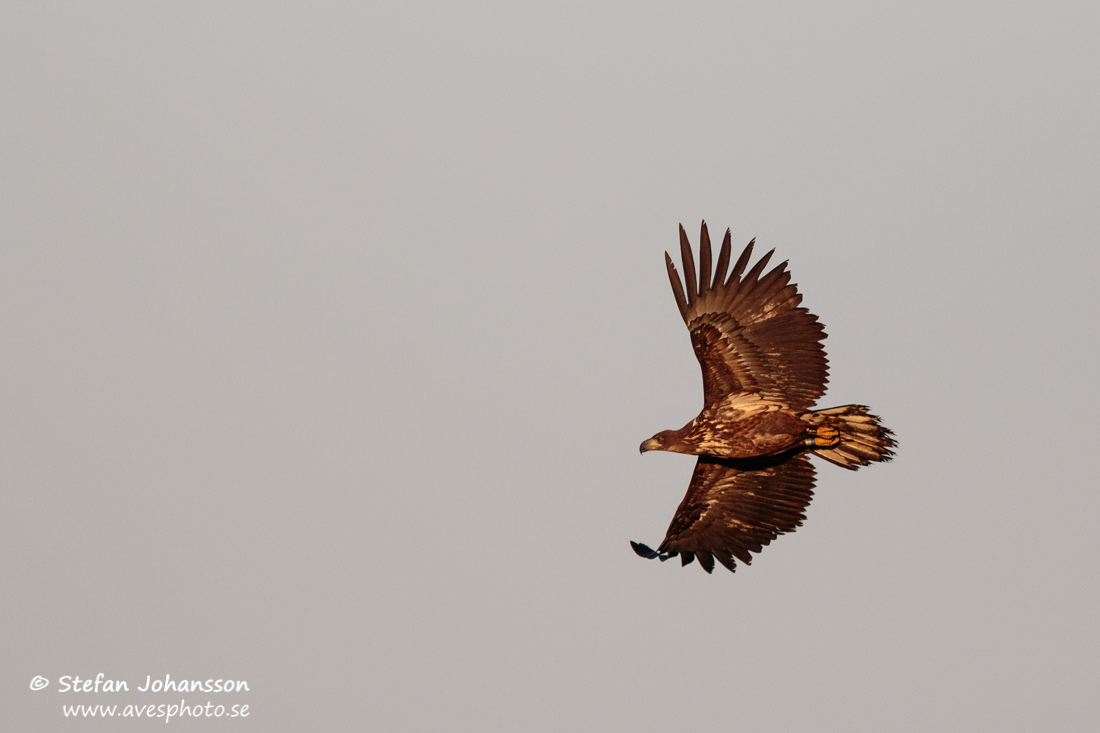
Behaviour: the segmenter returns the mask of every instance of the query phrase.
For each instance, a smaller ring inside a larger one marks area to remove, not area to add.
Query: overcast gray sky
[[[0,727],[15,730],[118,730],[120,721],[66,721],[61,704],[248,703],[247,719],[171,721],[194,730],[560,731],[565,730],[1094,730],[1100,717],[1097,440],[1100,199],[1100,12],[1094,4],[884,3],[555,3],[552,7],[467,1],[446,5],[5,4],[0,10],[0,235],[0,442],[2,449]],[[868,403],[899,436],[898,459],[850,474],[823,462],[807,522],[732,575],[639,560],[627,541],[659,542],[688,484],[693,458],[636,452],[640,440],[693,418],[701,404],[700,377],[661,262],[682,221],[696,241],[700,220],[778,253],[827,329],[832,384],[821,404]],[[162,677],[247,680],[248,693],[139,693],[134,687]],[[126,693],[59,693],[62,676],[130,681]],[[163,729],[164,720],[129,721],[129,730]]]

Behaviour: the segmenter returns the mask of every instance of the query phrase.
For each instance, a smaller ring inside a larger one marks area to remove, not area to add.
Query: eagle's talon
[[[813,437],[808,441],[810,446],[816,448],[833,448],[840,444],[839,430],[833,427],[823,425],[811,429],[813,433]]]

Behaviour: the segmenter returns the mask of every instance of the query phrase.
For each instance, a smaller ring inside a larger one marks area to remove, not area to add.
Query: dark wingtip
[[[660,554],[646,545],[638,542],[630,541],[631,546],[635,553],[644,558],[649,559],[654,559],[659,558]]]

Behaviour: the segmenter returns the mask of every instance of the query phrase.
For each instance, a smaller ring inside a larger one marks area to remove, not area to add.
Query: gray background
[[[15,730],[162,730],[163,722],[64,721],[60,703],[171,703],[180,695],[57,693],[59,675],[246,679],[251,693],[184,697],[250,704],[248,720],[172,720],[173,730],[1067,730],[1092,728],[1100,717],[1097,553],[1097,243],[1100,232],[1100,13],[1094,4],[775,4],[755,2],[681,5],[621,3],[267,6],[6,3],[0,8],[2,443],[0,728]],[[700,219],[789,259],[808,306],[826,322],[833,381],[822,405],[867,402],[899,433],[899,459],[852,474],[823,463],[808,522],[733,575],[641,561],[627,541],[659,542],[694,466],[687,456],[636,453],[640,440],[695,416],[701,380],[661,264],[683,221],[696,241]],[[54,681],[45,692],[28,689],[35,674]]]

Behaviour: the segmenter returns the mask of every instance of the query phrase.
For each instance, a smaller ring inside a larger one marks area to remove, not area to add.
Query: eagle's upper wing
[[[664,540],[656,552],[638,543],[632,543],[637,553],[647,557],[667,557],[679,554],[684,566],[696,558],[709,574],[713,569],[715,559],[732,572],[735,568],[734,557],[747,564],[751,563],[751,552],[759,552],[778,535],[795,530],[805,518],[804,511],[813,496],[814,470],[806,455],[787,455],[735,461],[700,455],[685,497],[678,508]]]
[[[727,278],[731,239],[730,230],[726,232],[713,274],[711,268],[711,245],[705,221],[701,226],[700,259],[697,278],[691,246],[681,225],[680,240],[686,290],[670,257],[666,254],[667,269],[679,310],[690,331],[693,347],[702,369],[704,385],[704,403],[708,405],[732,392],[759,391],[796,409],[807,409],[824,393],[827,380],[827,359],[821,342],[826,335],[816,316],[799,306],[801,298],[784,263],[761,275],[773,252],[766,253],[746,274],[755,239],[746,246]]]

